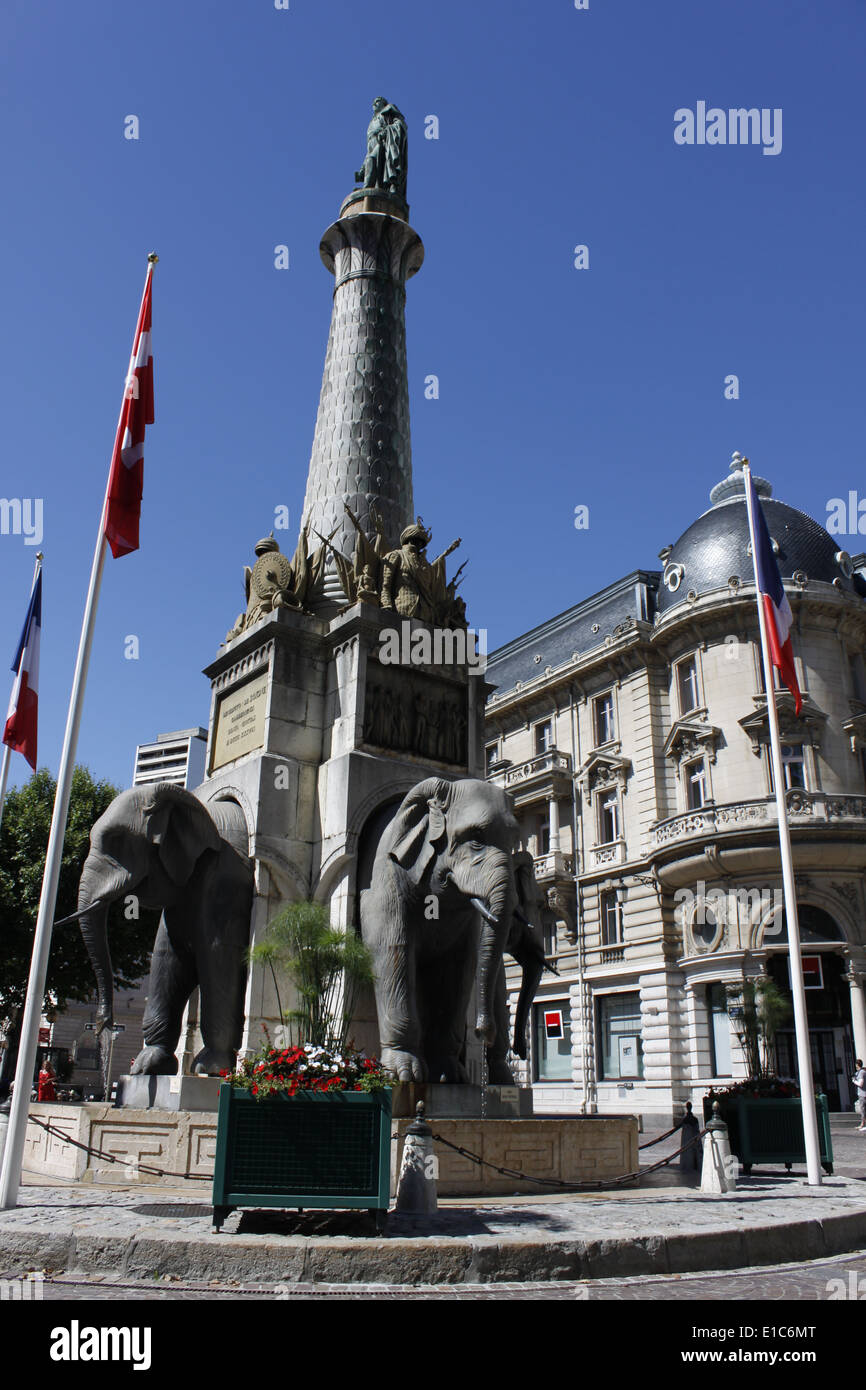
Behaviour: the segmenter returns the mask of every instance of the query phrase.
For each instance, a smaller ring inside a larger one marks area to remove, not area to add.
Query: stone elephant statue
[[[466,1015],[478,966],[479,989],[476,1034],[491,1048],[497,1035],[495,997],[502,971],[502,958],[518,904],[513,855],[519,836],[510,796],[492,784],[471,778],[450,782],[432,777],[409,791],[378,844],[370,887],[361,894],[361,931],[373,957],[382,1060],[402,1080],[468,1081],[463,1060]]]
[[[124,790],[92,827],[89,850],[79,884],[77,917],[97,979],[99,1032],[113,1021],[113,977],[107,933],[107,913],[113,902],[133,894],[143,907],[163,910],[153,951],[143,1027],[145,1046],[133,1062],[132,1073],[174,1074],[183,1011],[195,987],[200,988],[203,1047],[194,1060],[194,1072],[211,1075],[234,1066],[242,1034],[246,972],[245,953],[249,938],[254,879],[244,816],[236,803],[224,801],[206,805],[190,792],[167,782]]]

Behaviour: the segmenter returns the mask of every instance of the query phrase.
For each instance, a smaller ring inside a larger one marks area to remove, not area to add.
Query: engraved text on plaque
[[[268,673],[264,672],[222,697],[218,705],[211,761],[211,771],[250,752],[263,747]]]

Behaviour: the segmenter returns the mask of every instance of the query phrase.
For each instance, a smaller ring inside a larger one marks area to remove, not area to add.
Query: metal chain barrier
[[[49,1134],[82,1151],[111,1163],[118,1164],[144,1174],[190,1180],[205,1183],[211,1181],[207,1176],[188,1173],[174,1173],[129,1159],[125,1159],[101,1150],[93,1148],[73,1139],[63,1131],[41,1120],[30,1114],[27,1122],[37,1125]]]
[[[651,1147],[674,1134],[681,1126],[676,1124],[675,1126],[651,1140],[639,1145],[639,1150]]]
[[[480,1166],[489,1168],[501,1175],[565,1191],[596,1190],[619,1186],[662,1168],[701,1141],[708,1130],[702,1128],[697,1135],[669,1156],[639,1170],[611,1179],[592,1182],[566,1182],[558,1179],[534,1177],[520,1171],[497,1165],[433,1132],[433,1139]],[[76,1141],[63,1131],[31,1115],[29,1121],[65,1143],[107,1162],[129,1168],[143,1174],[207,1183],[209,1179],[206,1175],[187,1173],[175,1173],[121,1157]],[[679,1126],[638,1147],[648,1148],[673,1134]]]
[[[671,1155],[637,1171],[611,1179],[592,1182],[565,1182],[558,1179],[533,1177],[520,1171],[499,1166],[433,1132],[431,1138],[479,1165],[490,1168],[501,1175],[567,1191],[574,1191],[588,1189],[598,1190],[611,1187],[616,1187],[639,1178],[665,1166],[680,1155],[700,1142],[706,1133],[707,1129],[701,1129],[699,1133]],[[670,1135],[661,1135],[660,1139]]]

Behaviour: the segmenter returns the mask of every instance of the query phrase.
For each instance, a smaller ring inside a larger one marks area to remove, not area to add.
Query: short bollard
[[[721,1118],[719,1104],[717,1100],[713,1105],[712,1117],[706,1126],[707,1132],[704,1140],[703,1153],[703,1161],[700,1190],[705,1193],[724,1193],[734,1190],[736,1186],[735,1162],[731,1153],[728,1128]]]
[[[423,1102],[419,1101],[416,1106],[416,1117],[405,1134],[395,1211],[407,1213],[424,1214],[436,1212],[438,1208],[436,1175],[437,1160],[433,1150],[432,1132],[424,1117],[425,1107]]]

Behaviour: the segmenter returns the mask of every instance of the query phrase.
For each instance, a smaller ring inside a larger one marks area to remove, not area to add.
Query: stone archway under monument
[[[360,935],[360,915],[361,893],[370,887],[376,852],[383,833],[394,817],[409,786],[392,792],[369,813],[358,835],[355,862],[355,883],[352,897],[353,919],[356,929]],[[355,1013],[354,1042],[369,1054],[379,1056],[380,1044],[376,1004],[373,987],[369,986],[361,991]]]

